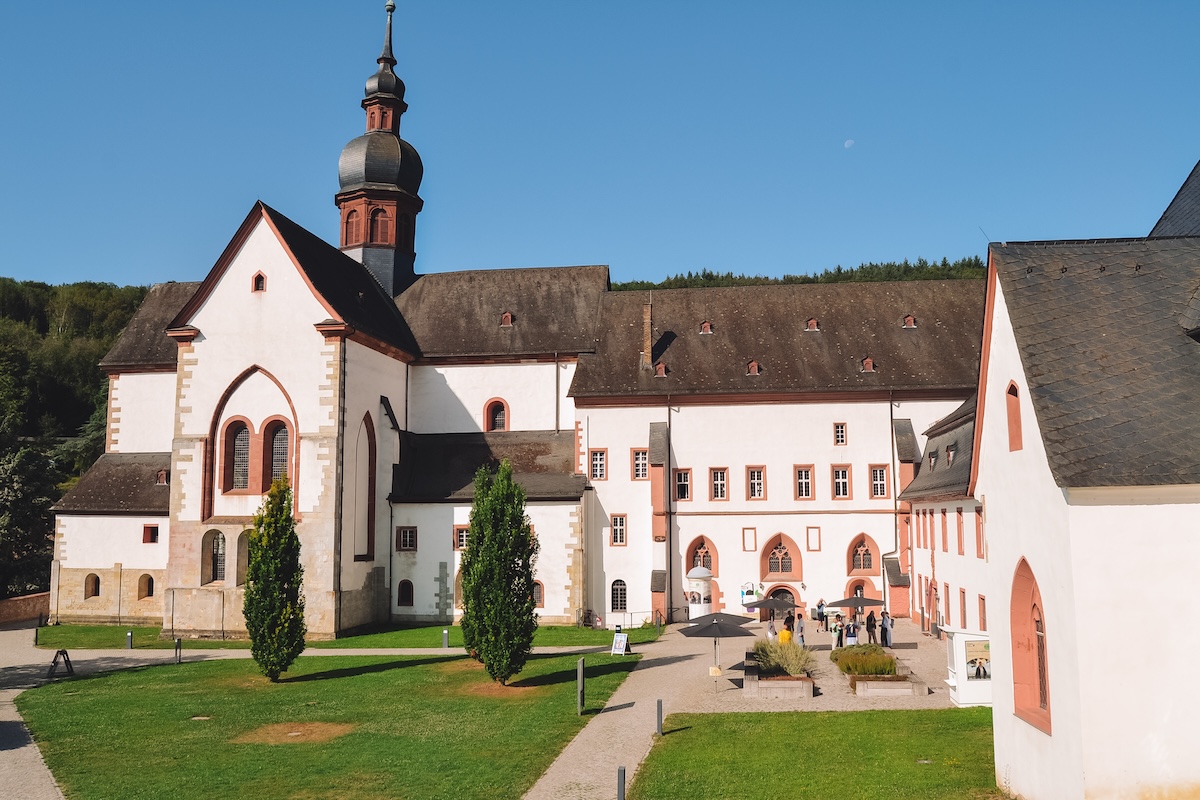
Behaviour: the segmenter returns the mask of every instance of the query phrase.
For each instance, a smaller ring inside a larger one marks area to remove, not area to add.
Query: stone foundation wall
[[[118,563],[108,569],[90,568],[83,569],[57,568],[53,589],[49,597],[49,617],[51,623],[160,625],[163,619],[165,574],[164,570],[126,570]],[[88,575],[95,575],[99,580],[99,593],[91,597],[84,597]],[[140,597],[145,588],[142,583],[143,575],[153,579],[153,596]]]

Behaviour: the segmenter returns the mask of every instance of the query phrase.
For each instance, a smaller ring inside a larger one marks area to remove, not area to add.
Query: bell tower
[[[409,108],[404,99],[405,85],[394,72],[396,62],[392,50],[392,19],[396,4],[388,0],[385,38],[377,72],[367,80],[362,105],[366,115],[366,133],[346,144],[339,159],[339,191],[334,198],[340,212],[340,249],[365,265],[388,293],[395,297],[415,281],[415,222],[423,204],[418,192],[424,168],[416,149],[400,137],[400,117]]]

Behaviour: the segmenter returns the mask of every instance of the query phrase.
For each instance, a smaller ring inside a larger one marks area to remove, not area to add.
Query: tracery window
[[[701,567],[711,570],[713,565],[712,555],[707,544],[703,542],[696,547],[693,553],[692,567]]]
[[[280,425],[274,429],[271,435],[271,482],[278,480],[287,474],[289,443],[288,430],[286,426]]]
[[[238,423],[233,429],[231,453],[232,461],[232,489],[248,489],[249,466],[250,432],[246,425]]]
[[[858,570],[867,570],[872,569],[872,552],[864,540],[856,546],[853,556],[853,569]]]
[[[775,546],[770,555],[768,561],[768,573],[792,573],[792,557],[787,547],[781,542]]]

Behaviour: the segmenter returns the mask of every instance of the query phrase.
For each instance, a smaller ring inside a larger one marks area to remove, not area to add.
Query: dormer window
[[[713,333],[712,325],[710,321],[705,321],[701,323],[699,331],[700,334],[704,335]]]
[[[500,327],[505,328],[511,328],[513,325],[513,315],[511,311],[506,311],[501,314],[500,323]]]
[[[953,444],[946,446],[946,466],[948,467],[952,465],[956,454],[957,446]]]
[[[861,364],[862,372],[876,372],[874,362],[872,358],[868,356],[862,359]]]
[[[760,364],[755,360],[751,360],[746,367],[746,375],[751,376],[756,376],[760,374]]]
[[[935,450],[931,450],[928,454],[928,461],[929,469],[932,471],[935,467],[938,457],[938,452],[935,448]]]
[[[654,377],[659,378],[666,377],[667,373],[667,368],[664,362],[659,362],[654,365]]]
[[[916,328],[916,320],[914,315],[910,314],[905,314],[902,327],[908,329],[912,329]]]
[[[252,279],[252,292],[261,292],[265,291],[265,275],[260,272],[254,275]]]
[[[157,473],[156,478],[156,485],[167,485],[168,481],[168,470],[164,469],[160,469]]]
[[[816,318],[809,318],[806,323],[805,331],[818,331],[820,330],[818,322]]]

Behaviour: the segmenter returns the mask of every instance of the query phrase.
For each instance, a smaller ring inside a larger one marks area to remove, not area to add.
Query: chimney
[[[644,303],[643,310],[643,345],[641,354],[640,369],[650,369],[652,362],[652,303]]]

